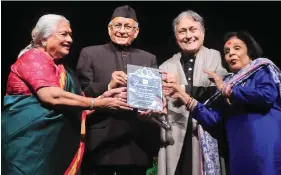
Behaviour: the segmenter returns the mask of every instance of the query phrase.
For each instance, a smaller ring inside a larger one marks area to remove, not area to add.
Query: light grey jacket
[[[169,145],[160,149],[158,157],[158,175],[174,175],[177,164],[180,156],[187,127],[187,123],[189,115],[189,111],[185,110],[185,106],[177,107],[173,106],[173,101],[170,97],[168,100],[168,114],[165,119],[168,120],[172,126],[172,133],[171,133],[174,143],[173,145]],[[202,47],[196,56],[193,75],[193,87],[204,87],[215,86],[215,84],[210,81],[207,74],[203,72],[203,68],[204,68],[210,71],[213,71],[223,76],[227,74],[227,71],[222,67],[221,62],[221,57],[219,52],[215,50]],[[178,75],[180,84],[183,85],[187,85],[186,77],[180,61],[181,57],[181,53],[177,53],[171,58],[164,62],[159,68],[163,70],[171,73],[175,73]],[[200,175],[200,165],[199,148],[199,144],[197,136],[193,135],[192,138],[192,175]],[[161,140],[165,142],[168,140],[168,136],[167,132],[163,129],[161,129]],[[192,125],[193,132],[197,129],[197,121],[193,118]]]

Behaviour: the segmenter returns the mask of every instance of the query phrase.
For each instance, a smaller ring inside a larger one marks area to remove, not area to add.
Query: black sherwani
[[[119,112],[97,111],[87,119],[87,128],[86,145],[87,151],[83,163],[94,165],[112,165],[116,166],[129,165],[133,165],[145,167],[151,166],[152,157],[157,155],[159,147],[160,130],[159,127],[147,121],[142,120],[138,118],[135,112]],[[77,67],[77,72],[84,92],[86,96],[96,97],[100,95],[108,89],[108,85],[111,79],[111,74],[115,71],[124,71],[126,74],[127,64],[130,64],[149,67],[157,67],[156,58],[154,55],[142,50],[129,47],[125,48],[121,48],[112,43],[109,43],[104,45],[92,46],[82,49]]]

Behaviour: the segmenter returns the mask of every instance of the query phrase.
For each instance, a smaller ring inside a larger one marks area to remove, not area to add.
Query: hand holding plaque
[[[126,86],[127,80],[127,75],[122,71],[115,71],[112,73],[112,77],[110,82],[108,86],[108,89],[113,89],[118,87],[119,86],[124,87],[122,86]]]

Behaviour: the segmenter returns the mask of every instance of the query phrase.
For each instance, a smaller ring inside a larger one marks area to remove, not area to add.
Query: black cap
[[[116,17],[121,17],[134,19],[137,23],[137,19],[135,10],[131,7],[127,5],[123,6],[121,6],[116,8],[113,13],[111,19],[111,20]]]

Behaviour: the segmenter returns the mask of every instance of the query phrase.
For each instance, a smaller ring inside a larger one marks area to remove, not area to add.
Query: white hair
[[[57,29],[58,23],[62,20],[66,21],[68,24],[69,22],[64,16],[53,14],[48,14],[46,15],[42,15],[44,16],[40,17],[36,25],[32,31],[31,33],[32,39],[31,44],[30,44],[22,50],[21,51],[18,56],[18,58],[23,54],[29,50],[37,47],[43,46],[43,40],[45,40],[49,38],[55,31]]]
[[[205,33],[204,21],[202,17],[197,13],[191,10],[186,10],[188,11],[185,11],[179,14],[173,21],[173,30],[175,35],[176,33],[176,29],[177,25],[182,18],[185,17],[190,17],[194,19],[192,20],[199,22],[201,26],[203,34],[204,33]]]

